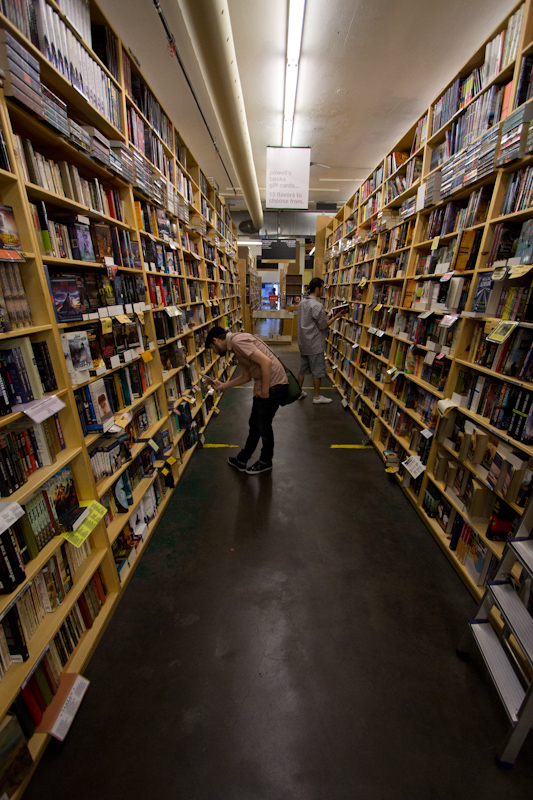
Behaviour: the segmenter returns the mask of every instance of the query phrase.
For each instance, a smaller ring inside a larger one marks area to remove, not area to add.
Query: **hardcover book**
[[[95,255],[90,230],[90,226],[79,222],[74,222],[69,224],[69,230],[73,257],[78,260],[89,262],[95,262]]]
[[[52,299],[56,316],[58,322],[70,322],[82,320],[85,309],[85,305],[80,294],[80,288],[79,281],[76,275],[62,275],[58,276],[50,276],[50,283]]]

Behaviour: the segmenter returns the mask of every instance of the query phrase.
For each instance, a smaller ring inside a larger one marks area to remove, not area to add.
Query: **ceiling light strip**
[[[287,39],[287,55],[285,81],[285,91],[282,147],[291,147],[298,80],[299,66],[305,9],[305,0],[289,0],[289,13]]]

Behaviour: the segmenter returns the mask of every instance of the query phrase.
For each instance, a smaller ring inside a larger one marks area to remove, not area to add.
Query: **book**
[[[91,234],[90,225],[79,222],[70,222],[69,226],[70,241],[74,259],[90,262],[96,262]]]
[[[340,315],[339,316],[346,313],[349,313],[350,307],[348,303],[346,303],[335,307],[330,310],[329,314],[330,318],[336,315]]]
[[[22,246],[18,229],[13,209],[11,206],[0,204],[0,261],[24,261],[22,254]]]
[[[11,714],[6,714],[0,725],[0,796],[12,797],[30,773],[33,767],[33,760],[19,722],[16,716]]]
[[[113,424],[114,420],[114,416],[106,391],[105,384],[103,378],[89,384],[88,388],[97,420],[97,422],[101,425],[104,432],[108,430]]]
[[[82,331],[75,331],[61,334],[61,339],[69,373],[73,382],[79,383],[89,379],[89,370],[93,368],[93,362],[88,338],[86,329]]]
[[[482,314],[486,313],[492,286],[492,279],[491,275],[487,273],[480,276],[477,283],[471,310],[476,313]]]
[[[86,310],[80,292],[80,281],[76,275],[62,275],[58,276],[52,275],[49,280],[52,300],[56,316],[57,322],[70,322],[82,320]]]

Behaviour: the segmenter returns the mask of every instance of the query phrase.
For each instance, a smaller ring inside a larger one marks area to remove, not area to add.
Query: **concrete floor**
[[[25,800],[116,800],[120,798],[157,798],[164,800],[423,800],[530,798],[533,787],[533,734],[527,741],[513,770],[501,771],[493,758],[507,730],[507,719],[477,657],[463,664],[454,652],[475,603],[399,489],[386,474],[374,449],[331,449],[332,444],[359,444],[364,436],[334,390],[325,389],[335,400],[330,406],[313,406],[309,398],[279,411],[275,421],[276,448],[274,472],[252,477],[232,471],[225,459],[237,449],[209,448],[197,450],[85,674],[92,683],[65,743],[52,742],[25,795]],[[251,398],[249,387],[224,394],[221,413],[208,427],[206,442],[238,446],[244,441]],[[298,355],[291,351],[286,359],[297,371]]]

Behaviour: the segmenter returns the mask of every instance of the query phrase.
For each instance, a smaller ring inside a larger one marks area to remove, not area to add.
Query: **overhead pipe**
[[[263,224],[263,214],[256,174],[233,38],[229,11],[227,0],[179,0],[179,4],[207,87],[214,110],[231,159],[252,221],[256,229],[260,230]]]

